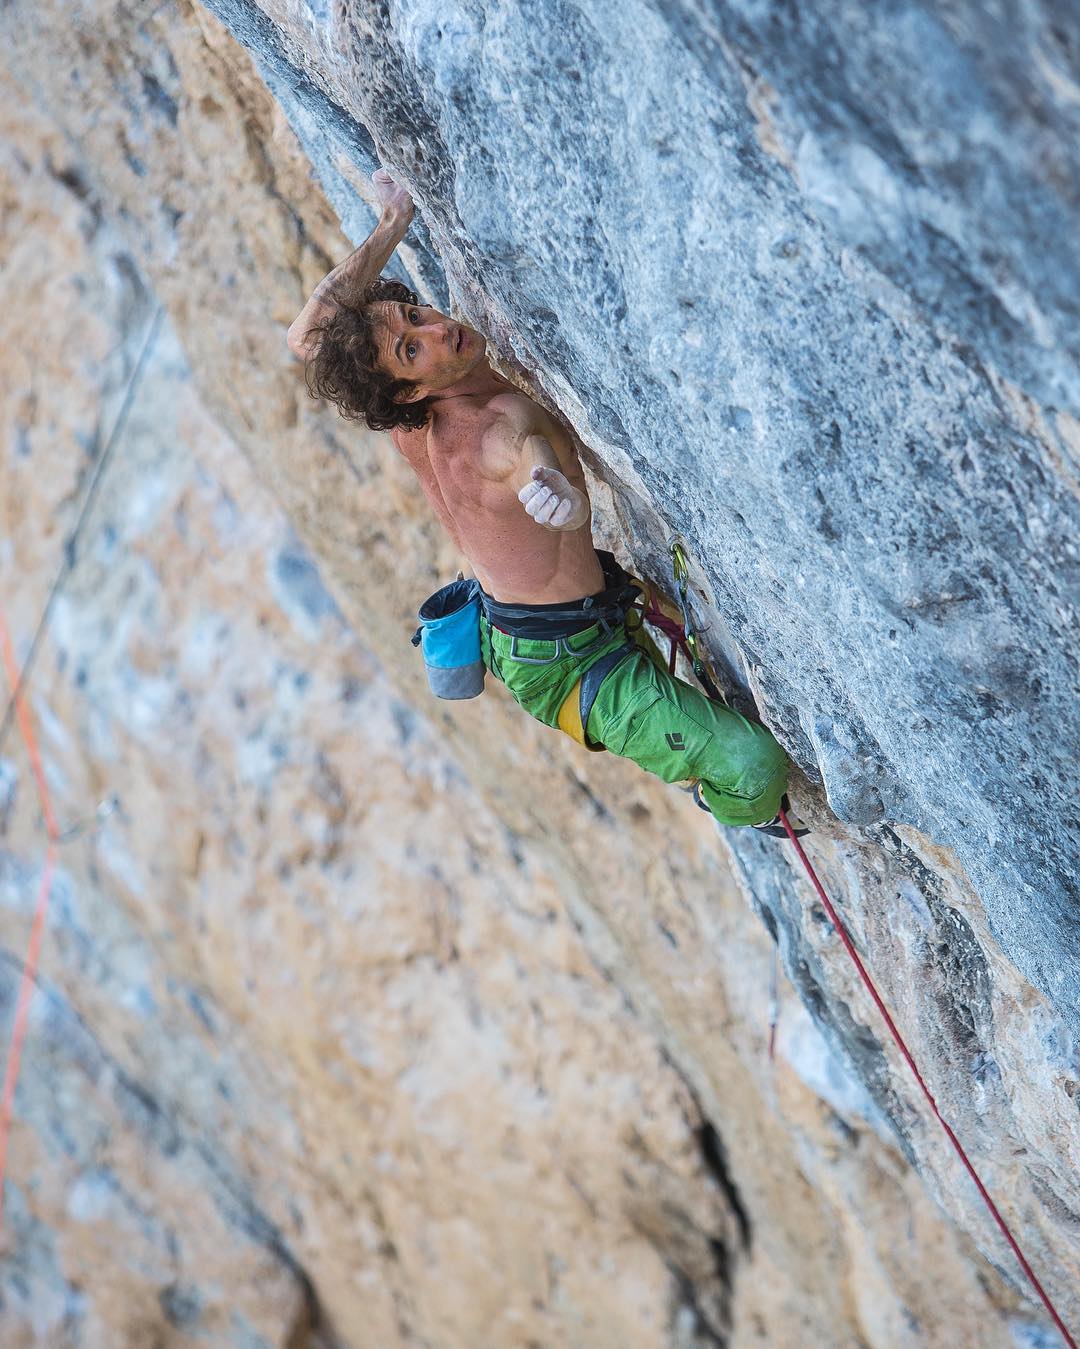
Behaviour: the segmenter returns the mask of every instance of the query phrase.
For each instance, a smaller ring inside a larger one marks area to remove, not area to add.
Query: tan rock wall
[[[78,1332],[102,1344],[142,1344],[160,1334],[241,1343],[241,1316],[268,1342],[285,1344],[305,1302],[277,1243],[318,1267],[317,1296],[346,1343],[617,1342],[639,1332],[662,1344],[668,1297],[661,1195],[681,1220],[679,1259],[707,1261],[707,1235],[724,1229],[723,1206],[694,1146],[695,1107],[656,1044],[588,961],[538,846],[514,838],[476,795],[426,720],[394,694],[377,662],[349,631],[280,509],[202,406],[168,324],[159,337],[35,673],[33,698],[57,809],[65,825],[115,796],[116,813],[65,846],[13,1142],[9,1222],[17,1252],[39,1225],[53,1244],[53,1269],[30,1262],[23,1296],[13,1280],[7,1308],[28,1343]],[[42,168],[46,145],[24,121],[19,144],[36,173],[7,164],[14,238],[34,219],[47,268],[83,297],[77,325],[58,320],[23,348],[22,359],[44,381],[54,341],[110,381],[140,347],[152,303],[145,292],[118,314],[108,295],[122,241],[100,225],[88,250],[80,237],[92,214]],[[26,429],[30,452],[6,462],[4,505],[15,545],[5,563],[5,604],[23,652],[58,558],[80,428],[111,417],[118,401],[69,379],[62,419],[9,417],[6,430]],[[14,796],[5,831],[5,943],[13,965],[25,929],[41,832],[24,760],[9,741]],[[258,1220],[236,1211],[235,1191],[259,1194]],[[50,1296],[70,1308],[60,1320],[41,1311]]]

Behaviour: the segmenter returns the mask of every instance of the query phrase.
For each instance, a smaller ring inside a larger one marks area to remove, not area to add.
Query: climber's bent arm
[[[546,529],[572,531],[583,527],[590,521],[591,507],[577,460],[562,462],[551,442],[536,425],[537,406],[521,394],[501,396],[502,413],[484,433],[478,467],[483,478],[513,486],[528,516]],[[581,487],[570,481],[570,473],[581,480]]]
[[[368,285],[379,276],[397,246],[405,236],[413,214],[413,203],[407,193],[381,169],[371,177],[383,208],[380,220],[369,237],[318,284],[304,307],[289,328],[287,338],[290,351],[301,359],[309,356],[318,339],[310,331],[326,322],[340,305],[360,303]]]

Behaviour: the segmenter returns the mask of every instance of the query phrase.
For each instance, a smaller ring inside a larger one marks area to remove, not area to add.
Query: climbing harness
[[[617,626],[624,623],[636,597],[645,587],[622,568],[608,551],[597,551],[606,585],[604,590],[575,604],[519,605],[498,601],[481,590],[480,599],[487,622],[512,639],[507,658],[521,665],[550,666],[567,656],[581,660],[602,649],[614,637]],[[628,656],[638,648],[638,643],[630,639],[595,660],[568,691],[557,712],[556,726],[589,752],[604,752],[605,747],[589,739],[587,732],[588,719],[604,679]],[[549,642],[553,650],[544,656],[522,654],[517,643],[528,640]],[[583,647],[572,647],[568,640],[597,626],[596,638]]]
[[[603,550],[598,550],[597,554],[606,585],[604,590],[571,603],[527,605],[501,601],[480,590],[480,600],[486,617],[491,624],[512,637],[523,639],[556,640],[575,635],[599,623],[605,640],[613,634],[612,625],[622,622],[627,609],[639,589],[637,582],[616,562],[613,555]]]

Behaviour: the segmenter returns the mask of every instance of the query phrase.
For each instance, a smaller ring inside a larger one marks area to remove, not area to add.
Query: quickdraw
[[[725,702],[717,682],[701,654],[697,637],[691,621],[689,603],[689,571],[683,550],[678,541],[673,541],[670,549],[680,622],[670,611],[675,607],[661,598],[654,587],[638,578],[633,578],[642,592],[642,600],[631,605],[628,613],[627,626],[629,631],[636,632],[644,621],[669,639],[668,672],[675,675],[678,653],[682,653],[705,692],[714,701]],[[633,626],[629,621],[629,611],[638,614],[638,622]]]
[[[676,539],[671,545],[672,567],[679,607],[682,615],[686,651],[695,676],[708,696],[716,701],[725,701],[712,675],[700,653],[698,641],[691,619],[689,604],[689,568],[681,545]]]

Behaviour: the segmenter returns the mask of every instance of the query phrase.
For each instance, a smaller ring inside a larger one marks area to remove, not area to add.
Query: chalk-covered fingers
[[[532,480],[517,494],[527,513],[536,523],[558,529],[569,520],[574,510],[574,490],[560,472],[537,465],[532,471]]]
[[[569,504],[544,484],[532,482],[518,494],[527,512],[539,524],[555,523],[554,518],[558,511]]]
[[[414,212],[414,205],[411,197],[405,188],[398,184],[385,169],[379,168],[371,176],[382,210],[385,214],[406,224],[411,222]]]
[[[549,488],[541,484],[531,483],[518,495],[524,505],[527,513],[539,524],[557,524],[563,522],[569,516],[571,509],[571,502],[561,498]]]

